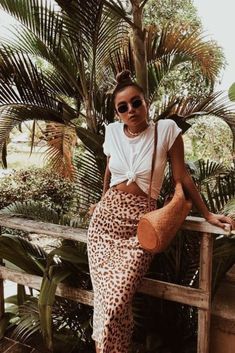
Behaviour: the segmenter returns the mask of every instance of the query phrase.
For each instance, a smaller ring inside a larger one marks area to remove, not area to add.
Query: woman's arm
[[[193,203],[205,219],[212,224],[213,224],[222,228],[226,228],[225,222],[234,227],[234,223],[232,219],[223,215],[215,214],[210,212],[203,201],[191,177],[186,168],[184,158],[184,146],[183,141],[181,133],[176,139],[174,143],[168,153],[171,162],[172,168],[173,177],[175,182],[180,181],[184,189],[191,198]]]
[[[109,168],[109,161],[110,157],[107,157],[107,163],[105,171],[103,186],[102,198],[104,196],[106,192],[109,188],[111,174]]]

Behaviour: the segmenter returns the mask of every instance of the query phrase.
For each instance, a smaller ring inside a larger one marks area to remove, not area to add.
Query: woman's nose
[[[132,112],[134,109],[132,105],[132,103],[128,103],[127,107],[128,105],[128,112]]]

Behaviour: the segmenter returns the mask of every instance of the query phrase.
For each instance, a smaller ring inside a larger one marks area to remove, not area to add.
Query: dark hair
[[[112,93],[112,96],[113,106],[117,93],[123,90],[127,87],[132,86],[136,87],[144,96],[145,99],[145,93],[142,87],[131,79],[131,72],[128,70],[124,70],[122,71],[116,75],[116,79],[117,83]]]

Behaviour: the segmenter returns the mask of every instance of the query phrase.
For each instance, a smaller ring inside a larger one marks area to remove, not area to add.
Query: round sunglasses
[[[142,105],[143,101],[142,99],[136,98],[138,99],[134,99],[132,102],[128,103],[130,104],[132,108],[136,109],[140,107]],[[126,103],[125,103],[121,104],[121,105],[117,107],[117,111],[122,114],[122,113],[126,113],[128,110],[128,104]]]

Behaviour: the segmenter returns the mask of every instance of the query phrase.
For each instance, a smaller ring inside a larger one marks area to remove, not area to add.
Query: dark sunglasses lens
[[[124,113],[128,111],[128,107],[127,104],[122,104],[124,105],[120,105],[117,109],[119,113]]]
[[[142,104],[142,100],[138,99],[137,99],[132,102],[132,107],[136,109],[137,108],[139,108]]]

